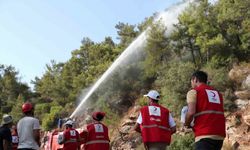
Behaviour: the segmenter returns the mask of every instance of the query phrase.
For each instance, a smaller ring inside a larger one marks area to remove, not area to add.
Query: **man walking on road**
[[[141,108],[139,116],[137,120],[137,122],[134,128],[136,131],[141,133],[143,142],[145,146],[146,149],[151,150],[165,150],[167,146],[171,143],[171,135],[176,132],[176,125],[173,118],[172,118],[171,114],[168,109],[158,104],[160,97],[159,93],[154,90],[150,90],[147,95],[143,95],[147,97],[149,101],[148,105]]]
[[[17,125],[17,130],[19,138],[18,149],[21,150],[38,150],[40,145],[40,127],[39,120],[35,118],[34,117],[34,109],[31,103],[27,102],[22,105],[22,111],[24,115],[24,117],[20,120],[19,121]]]
[[[207,74],[202,71],[197,71],[193,73],[191,80],[191,85],[193,89],[188,92],[187,95],[188,111],[185,118],[185,126],[190,128],[190,123],[194,118],[194,126],[192,127],[195,134],[195,150],[221,150],[225,136],[225,121],[222,95],[216,90],[212,87],[207,85]]]

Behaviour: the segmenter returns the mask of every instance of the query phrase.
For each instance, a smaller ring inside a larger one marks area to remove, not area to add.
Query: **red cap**
[[[103,112],[94,112],[92,115],[93,119],[99,121],[105,116],[105,113]],[[100,117],[101,117],[101,118],[100,119]]]
[[[25,113],[31,111],[33,108],[32,104],[28,102],[27,102],[22,105],[22,109],[23,113]]]

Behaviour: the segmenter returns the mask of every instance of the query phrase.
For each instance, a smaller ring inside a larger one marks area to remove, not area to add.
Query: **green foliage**
[[[249,8],[250,4],[249,1],[243,0],[235,0],[231,1],[225,0],[220,0],[216,6],[215,7],[216,11],[218,12],[217,15],[217,22],[222,35],[225,39],[230,45],[228,48],[232,50],[233,55],[237,58],[241,60],[244,60],[250,57],[249,42],[250,38],[249,33],[249,28],[250,12]]]
[[[120,118],[118,114],[115,110],[112,110],[108,104],[103,100],[104,101],[99,101],[98,106],[98,107],[102,109],[102,111],[106,113],[106,115],[104,119],[104,124],[105,124],[110,127],[112,127],[109,129],[112,129],[113,126],[113,130],[115,130],[114,127],[115,127],[119,124],[120,120]]]
[[[140,106],[144,106],[148,105],[148,99],[145,97],[140,98],[138,99],[138,103]]]
[[[233,111],[236,109],[236,105],[234,104],[234,100],[236,99],[235,95],[233,93],[234,86],[235,86],[233,82],[229,79],[228,74],[229,70],[226,67],[214,68],[214,62],[210,61],[212,62],[208,64],[204,67],[204,70],[208,73],[209,77],[209,84],[221,92],[222,92],[224,101],[224,109],[227,111]]]
[[[173,139],[170,146],[169,145],[168,150],[193,150],[194,148],[194,138],[193,134],[185,134],[187,135],[182,136],[184,135],[175,135],[174,134]]]
[[[19,119],[23,117],[22,108],[23,103],[26,101],[22,95],[19,95],[15,104],[14,106],[13,104],[12,111],[11,110],[10,115],[12,115],[14,122],[15,123],[17,123]]]
[[[162,97],[161,100],[161,104],[165,105],[166,106],[177,115],[179,115],[182,107],[186,101],[186,94],[187,92],[190,88],[190,78],[195,68],[192,63],[188,63],[176,62],[177,63],[172,63],[167,66],[164,69],[163,67],[161,75],[156,81],[156,86],[161,87],[161,93]]]
[[[156,22],[158,23],[153,24],[148,32],[148,36],[149,36],[147,40],[147,44],[145,48],[146,54],[146,58],[144,62],[143,62],[145,70],[145,77],[156,77],[158,74],[161,66],[168,61],[169,61],[170,56],[171,56],[169,52],[168,45],[169,42],[167,37],[166,39],[165,33],[167,29],[166,28],[161,22]]]
[[[210,66],[210,64],[208,64],[205,68],[204,66],[204,70],[208,73],[210,85],[214,87],[220,91],[224,91],[228,88],[232,88],[233,84],[229,79],[228,74],[229,70],[225,67],[221,67],[217,69],[218,68],[213,68],[213,61]]]
[[[15,122],[21,118],[22,114],[21,107],[23,102],[29,98],[32,95],[30,91],[28,86],[25,84],[20,82],[19,80],[18,73],[15,69],[15,68],[11,66],[7,66],[3,65],[0,64],[0,110],[1,114],[11,114],[13,117]]]
[[[37,104],[35,107],[35,116],[39,118],[44,118],[45,114],[49,113],[50,112],[50,108],[51,106],[50,105],[52,104],[46,103],[40,103],[42,104]]]
[[[138,28],[140,33],[144,31],[150,26],[153,24],[154,16],[150,16],[149,18],[145,18],[143,22],[142,20],[142,22],[138,24]]]
[[[135,30],[135,27],[137,26],[133,25],[128,25],[130,24],[126,23],[127,24],[120,22],[114,27],[118,30],[117,32],[119,36],[118,39],[120,39],[120,46],[125,47],[127,47],[132,41],[136,36],[137,38],[138,31]]]
[[[56,127],[57,122],[58,118],[61,118],[61,115],[60,115],[62,111],[64,111],[62,106],[53,106],[50,108],[50,112],[44,115],[44,117],[42,121],[42,126],[44,130],[49,130],[55,127]]]
[[[46,65],[46,70],[41,78],[35,78],[33,82],[35,92],[31,92],[26,84],[20,82],[17,71],[11,66],[5,66],[0,64],[0,116],[5,113],[11,113],[16,121],[22,116],[21,107],[22,103],[28,100],[36,104],[35,113],[42,122],[44,129],[49,130],[55,126],[55,120],[59,117],[69,116],[74,109],[76,99],[80,96],[81,90],[89,87],[99,78],[122,52],[140,33],[149,28],[147,32],[148,36],[145,52],[141,54],[144,59],[123,66],[121,70],[112,74],[109,79],[103,83],[105,86],[99,88],[97,92],[92,95],[89,103],[98,108],[104,110],[108,114],[105,122],[110,125],[116,124],[119,120],[116,112],[120,113],[126,111],[128,107],[133,106],[135,100],[145,91],[153,88],[161,91],[161,103],[178,115],[181,107],[185,102],[185,96],[190,87],[190,76],[195,69],[202,69],[208,72],[211,79],[211,85],[223,92],[225,96],[225,109],[230,110],[234,108],[232,100],[234,98],[232,84],[228,79],[227,74],[233,63],[244,61],[249,62],[250,58],[250,5],[249,0],[220,0],[212,6],[207,0],[203,0],[188,7],[179,17],[179,23],[174,25],[175,29],[170,36],[166,37],[167,28],[160,22],[153,22],[155,16],[150,16],[137,25],[132,25],[120,22],[115,26],[117,30],[119,42],[115,44],[111,37],[107,37],[101,42],[97,43],[86,37],[82,40],[79,48],[72,51],[72,55],[70,59],[64,63],[52,61]],[[139,104],[144,105],[148,102],[140,97]]]

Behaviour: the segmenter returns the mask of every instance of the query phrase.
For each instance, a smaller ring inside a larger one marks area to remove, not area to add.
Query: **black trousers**
[[[208,138],[203,138],[205,139],[202,139],[195,143],[195,150],[221,150],[223,144],[223,140],[216,140]]]

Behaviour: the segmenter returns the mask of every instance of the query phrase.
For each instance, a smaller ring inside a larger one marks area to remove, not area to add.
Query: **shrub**
[[[224,109],[227,111],[234,111],[236,107],[233,101],[236,98],[234,94],[233,93],[233,86],[234,88],[233,82],[229,79],[228,75],[228,71],[226,67],[222,67],[218,69],[213,67],[212,63],[208,64],[204,67],[204,72],[205,70],[208,74],[208,77],[210,81],[209,81],[210,83],[209,84],[214,87],[214,88],[218,90],[223,94],[224,102]]]
[[[139,98],[138,102],[139,106],[142,106],[140,107],[148,105],[148,99],[144,97],[140,97],[142,98]]]
[[[43,121],[42,122],[42,126],[44,130],[49,130],[56,126],[57,117],[58,119],[62,110],[63,112],[64,110],[62,106],[52,106],[50,110],[50,113],[44,115]]]
[[[214,87],[218,90],[220,91],[224,91],[228,88],[230,88],[234,85],[233,84],[229,79],[228,75],[228,71],[227,68],[223,67],[222,67],[218,69],[212,67],[212,65],[208,64],[203,68],[205,69],[202,69],[208,73],[208,78],[210,81],[210,83],[209,84]]]
[[[156,84],[157,86],[161,87],[161,95],[162,95],[160,103],[166,106],[172,111],[176,114],[179,115],[182,107],[186,101],[186,94],[189,90],[191,86],[190,85],[190,76],[191,76],[193,72],[195,67],[190,63],[185,63],[177,62],[169,65],[165,67],[160,78],[157,79]]]
[[[173,138],[171,145],[168,148],[168,150],[193,150],[194,148],[194,137],[192,133],[190,133],[183,136],[184,135],[174,135]]]

